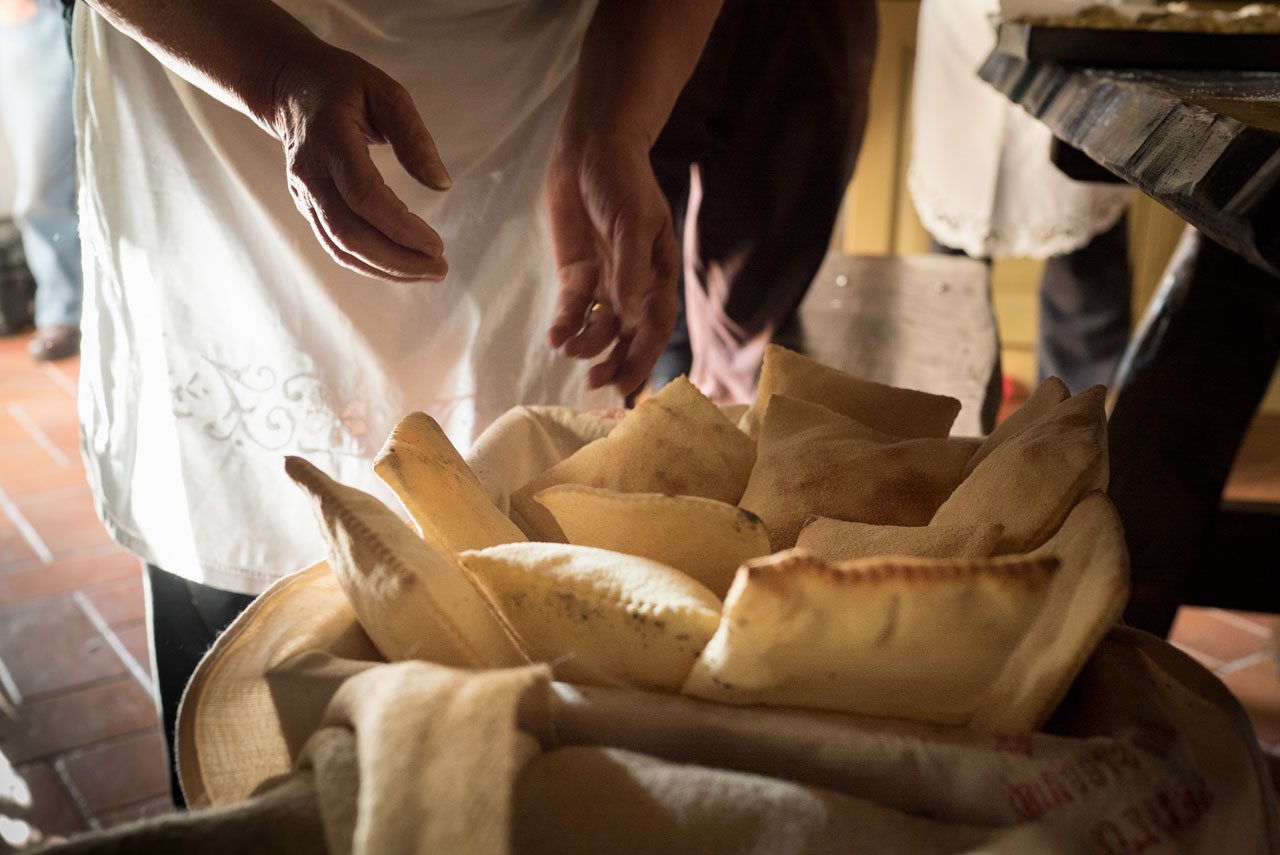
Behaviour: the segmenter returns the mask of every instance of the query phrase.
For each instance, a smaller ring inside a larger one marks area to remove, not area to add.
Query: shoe
[[[29,343],[28,350],[31,357],[37,361],[54,361],[64,359],[78,354],[80,345],[80,331],[76,326],[60,325],[39,327]]]

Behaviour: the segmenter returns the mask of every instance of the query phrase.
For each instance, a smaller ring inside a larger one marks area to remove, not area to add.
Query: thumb
[[[433,139],[407,90],[390,80],[389,90],[368,99],[369,119],[375,129],[389,144],[404,169],[419,182],[435,190],[447,190],[453,183],[436,147]]]

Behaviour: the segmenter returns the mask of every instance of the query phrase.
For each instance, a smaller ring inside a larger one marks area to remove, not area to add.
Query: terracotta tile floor
[[[96,827],[106,827],[168,810],[167,781],[146,649],[141,571],[137,561],[110,542],[93,514],[75,439],[75,361],[38,367],[26,357],[26,338],[0,339],[0,852],[22,849],[38,841]],[[1270,639],[1277,617],[1190,607],[1181,611],[1172,640],[1218,674],[1250,710],[1261,742],[1273,758],[1280,758],[1280,691]],[[1280,417],[1260,420],[1238,463],[1230,494],[1242,498],[1280,500]]]

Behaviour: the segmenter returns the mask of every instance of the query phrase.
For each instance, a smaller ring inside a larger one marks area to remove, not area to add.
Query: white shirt
[[[908,187],[925,228],[940,242],[976,257],[1024,256],[1042,258],[1075,250],[1115,224],[1133,197],[1131,189],[1122,185],[1079,182],[1067,178],[1050,160],[1051,131],[976,75],[996,44],[993,18],[999,11],[999,0],[922,0],[920,15],[912,110],[913,135]]]
[[[103,522],[120,543],[165,570],[224,589],[252,593],[323,554],[309,503],[283,473],[283,455],[304,455],[340,480],[394,501],[369,466],[397,419],[415,409],[433,414],[464,453],[480,430],[516,403],[616,406],[613,393],[585,394],[585,365],[556,355],[544,345],[558,290],[541,203],[541,185],[593,3],[549,0],[290,0],[281,4],[322,38],[365,58],[410,88],[455,183],[445,194],[427,190],[405,175],[386,146],[373,153],[390,187],[443,236],[451,269],[445,283],[388,284],[339,269],[323,252],[287,194],[282,147],[248,120],[169,72],[151,54],[84,6],[76,15],[77,121],[85,275],[84,337],[80,397],[85,464]]]

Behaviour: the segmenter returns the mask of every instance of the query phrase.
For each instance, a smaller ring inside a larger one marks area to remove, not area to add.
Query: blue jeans
[[[41,5],[34,17],[15,25],[0,24],[0,124],[15,167],[16,181],[13,216],[21,231],[25,258],[36,282],[35,317],[37,326],[79,325],[82,300],[82,277],[75,190],[75,147],[72,106],[72,71],[62,16],[55,10]]]

